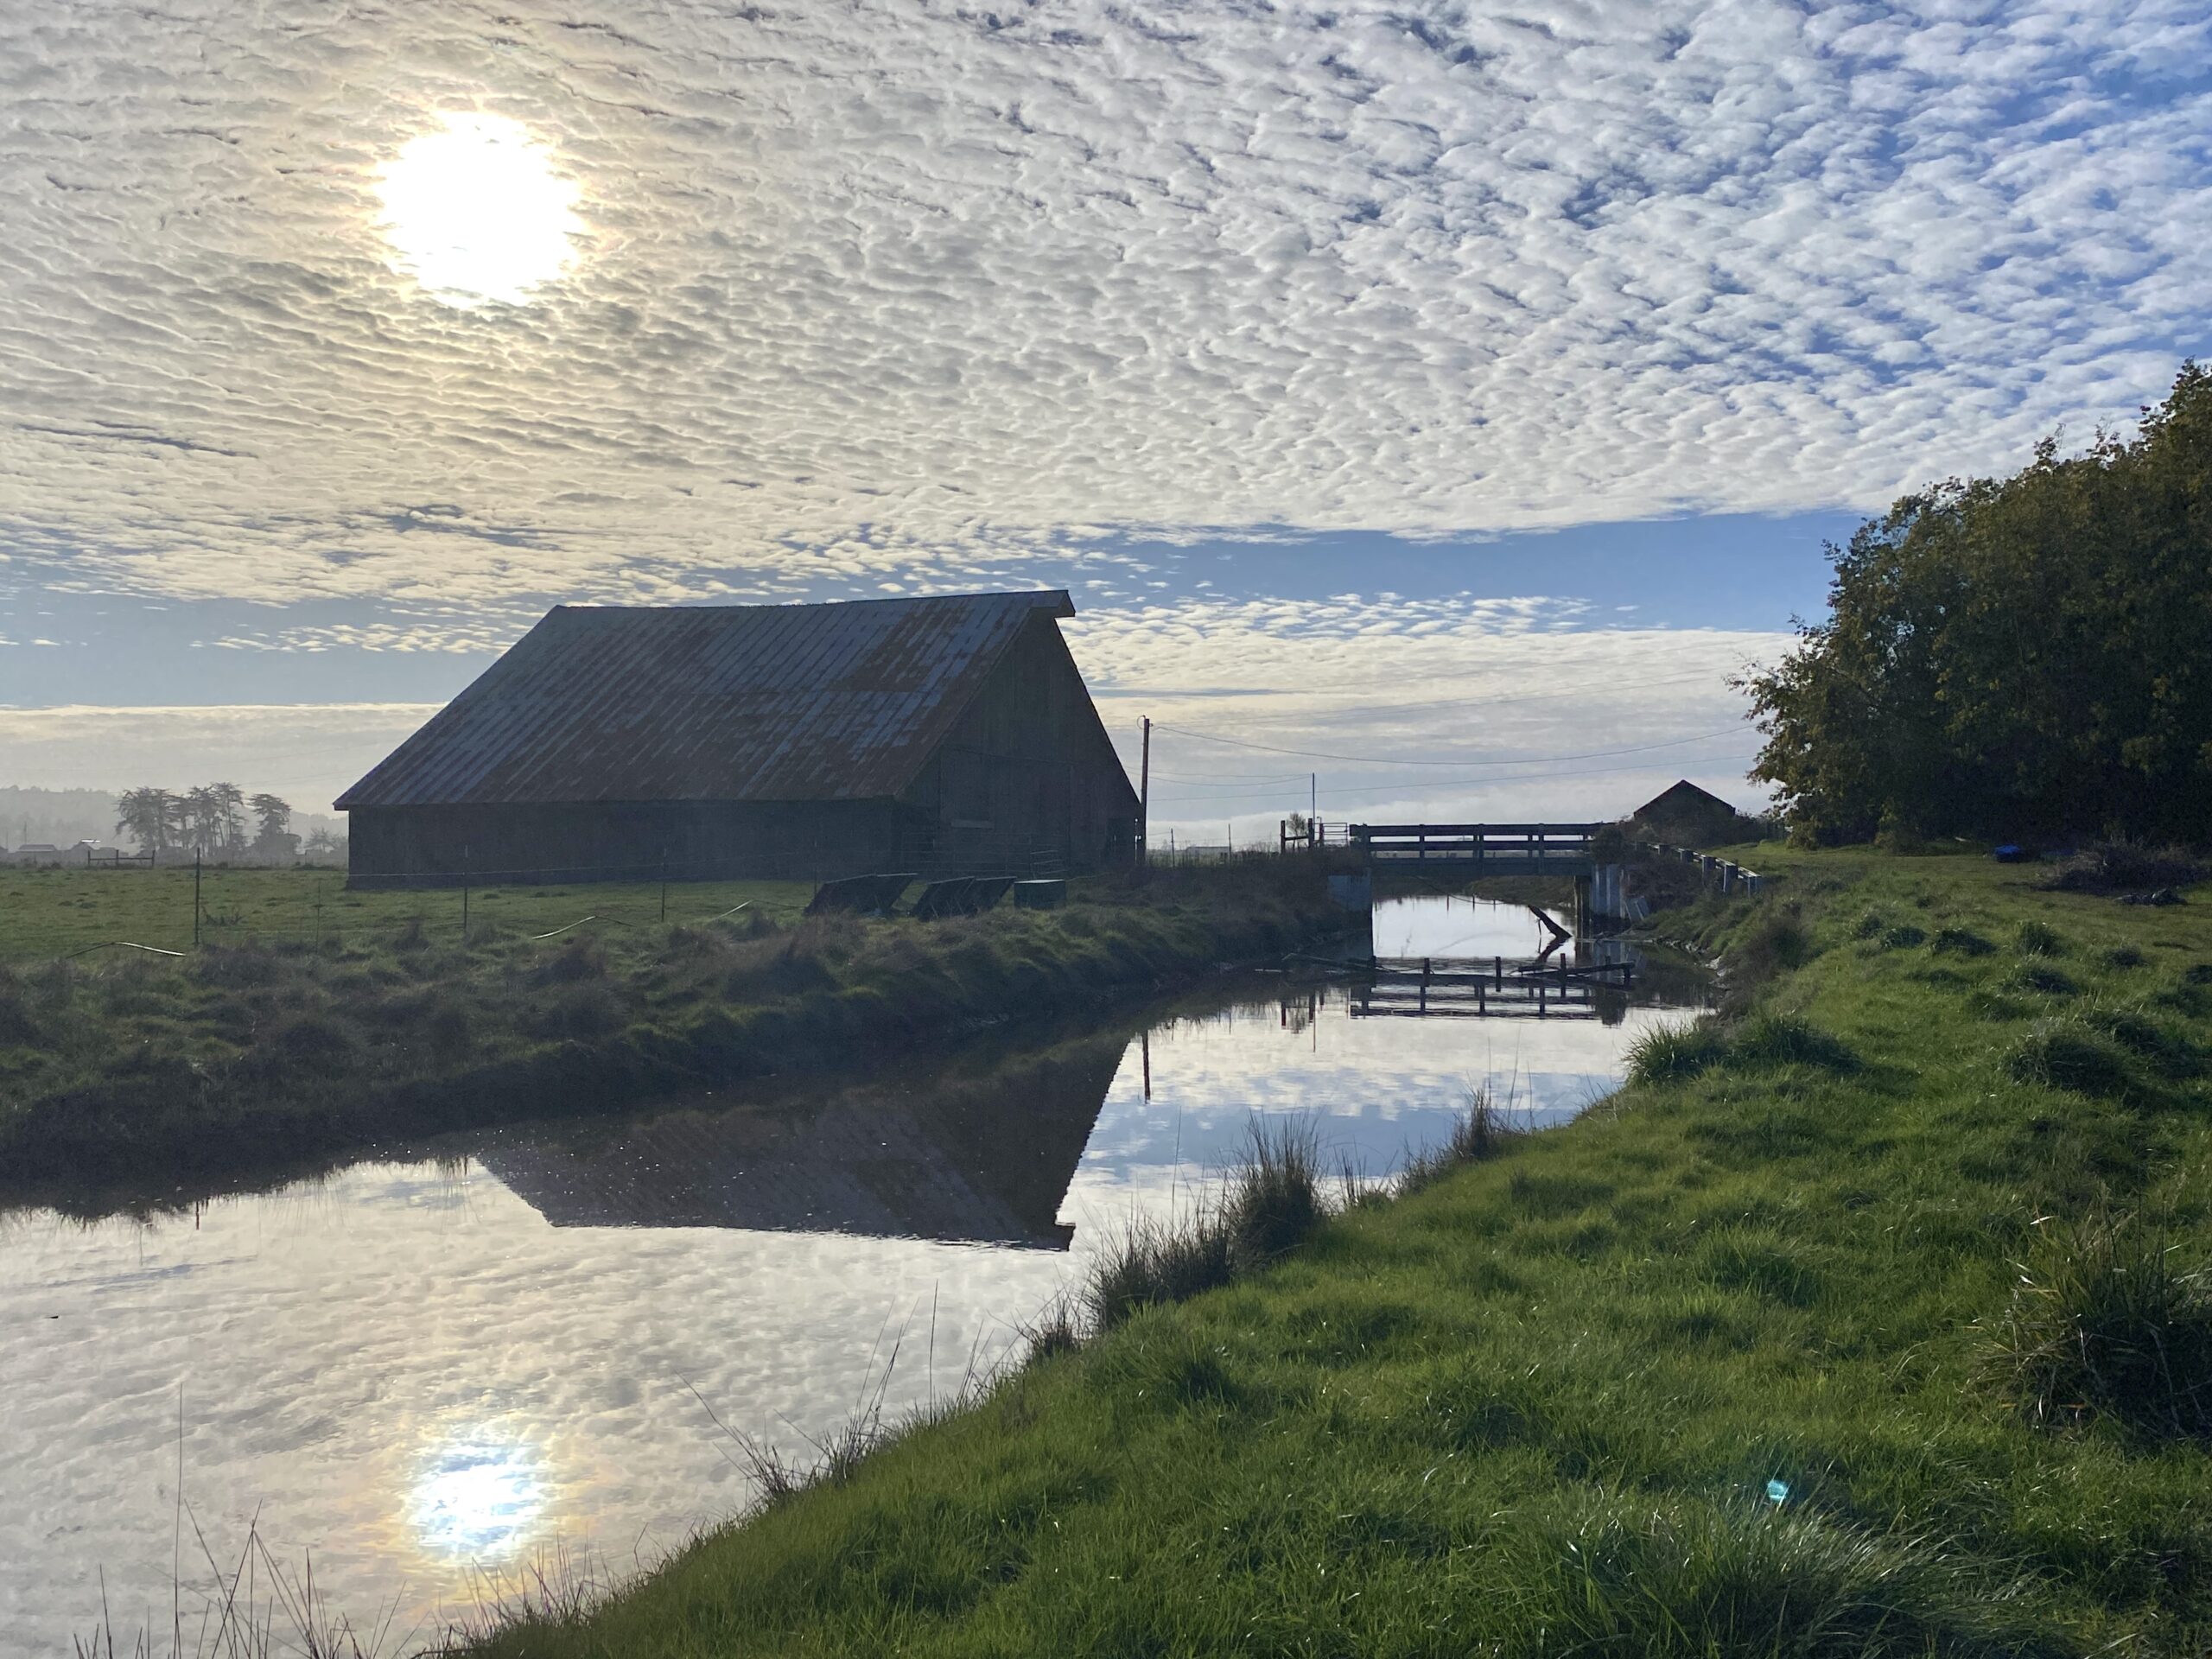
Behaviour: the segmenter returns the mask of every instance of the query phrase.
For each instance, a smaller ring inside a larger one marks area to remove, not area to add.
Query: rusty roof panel
[[[912,781],[1030,617],[1074,615],[1067,593],[1051,591],[768,607],[556,607],[449,704],[337,801],[338,808],[639,800],[839,800],[893,797]]]

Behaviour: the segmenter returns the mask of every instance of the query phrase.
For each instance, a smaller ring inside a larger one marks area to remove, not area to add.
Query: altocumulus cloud
[[[992,10],[893,0],[367,5],[183,0],[161,8],[16,5],[0,12],[0,545],[143,593],[511,606],[527,595],[675,600],[805,580],[929,584],[1114,531],[1366,527],[1423,536],[1701,510],[1873,505],[1925,474],[2004,464],[2050,423],[2124,419],[2205,332],[2212,226],[2208,22],[2196,0],[2084,4],[1589,3],[1170,7],[1086,0]],[[380,169],[450,111],[520,122],[574,186],[582,238],[566,273],[526,304],[440,305],[393,265],[376,226]]]

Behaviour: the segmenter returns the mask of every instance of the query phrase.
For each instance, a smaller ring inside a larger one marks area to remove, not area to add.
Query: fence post
[[[195,848],[194,898],[193,944],[195,950],[200,946],[201,928],[201,849]]]

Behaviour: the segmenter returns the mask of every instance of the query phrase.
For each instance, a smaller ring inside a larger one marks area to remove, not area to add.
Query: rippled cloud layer
[[[1649,4],[1153,6],[1078,1],[995,11],[903,1],[363,6],[181,0],[166,8],[16,6],[0,14],[0,547],[148,593],[475,605],[543,595],[677,599],[808,588],[973,585],[1106,531],[1361,527],[1425,535],[1708,510],[1874,505],[1925,474],[2009,462],[2046,426],[2126,418],[2202,339],[2212,307],[2208,22],[2195,3]],[[521,302],[442,303],[378,229],[393,158],[455,116],[516,124],[575,190],[572,255]]]

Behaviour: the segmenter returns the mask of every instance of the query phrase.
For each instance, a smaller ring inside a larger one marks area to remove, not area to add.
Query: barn
[[[336,801],[350,816],[351,877],[360,887],[734,876],[808,880],[899,868],[928,874],[1048,874],[1092,868],[1129,855],[1140,805],[1059,629],[1075,609],[1066,592],[1046,591],[757,607],[556,607],[464,691]]]
[[[1732,804],[1684,779],[1637,809],[1631,818],[1648,834],[1663,841],[1691,846],[1722,844],[1745,837],[1745,818]]]

